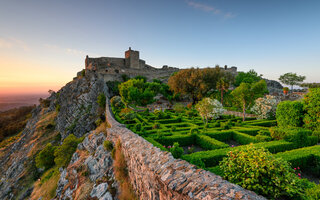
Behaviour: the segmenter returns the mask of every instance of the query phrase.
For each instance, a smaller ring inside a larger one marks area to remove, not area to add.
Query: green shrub
[[[179,147],[179,143],[175,142],[173,145],[173,146],[170,150],[170,151],[174,158],[179,158],[183,155],[184,151],[183,148]]]
[[[312,134],[312,136],[314,136],[318,138],[318,141],[320,141],[320,131],[314,131]]]
[[[113,148],[113,143],[111,141],[107,140],[105,140],[103,144],[104,148],[108,151],[112,151],[114,147]]]
[[[76,150],[77,146],[83,139],[84,138],[77,138],[72,134],[71,134],[65,138],[61,146],[59,146],[56,150],[55,148],[54,154],[55,158],[54,161],[58,167],[66,167],[69,163],[73,154]]]
[[[57,148],[51,145],[53,144],[50,143],[48,143],[43,150],[39,152],[35,159],[36,165],[39,168],[45,168],[45,170],[50,168],[55,165],[54,158],[55,160],[54,153],[55,150]]]
[[[303,118],[304,114],[303,109],[303,105],[301,102],[297,101],[284,101],[279,103],[276,111],[276,115],[277,123],[279,127],[289,128],[296,127],[301,127],[303,124]]]
[[[97,98],[97,102],[100,108],[101,108],[105,109],[106,105],[106,96],[102,93],[101,92]]]
[[[199,134],[199,129],[197,128],[191,128],[190,130],[190,134]]]
[[[277,159],[269,152],[262,148],[257,148],[251,145],[249,145],[244,147],[228,153],[228,157],[224,158],[220,165],[221,169],[223,170],[224,176],[227,180],[240,186],[247,189],[252,190],[259,194],[263,195],[267,197],[276,198],[283,196],[293,197],[300,192],[300,188],[298,188],[296,182],[297,178],[290,166],[287,162],[281,159]]]
[[[190,146],[194,144],[195,142],[195,137],[193,135],[189,135],[190,134],[186,135],[178,135],[168,136],[160,138],[156,138],[154,139],[163,145],[167,146],[171,146],[176,142],[177,142],[182,146]]]
[[[287,133],[287,129],[278,127],[273,127],[269,129],[271,137],[278,140],[283,139]]]
[[[200,168],[205,168],[205,164],[204,163],[201,159],[196,157],[191,157],[193,158],[189,161],[190,163],[195,165]]]
[[[306,113],[304,117],[304,119],[305,127],[309,128],[313,130],[317,130],[320,131],[320,120],[319,122],[320,116],[320,88],[313,88],[312,90],[311,88],[309,93],[305,95],[303,102]]]
[[[233,139],[238,142],[238,143],[243,145],[252,143],[256,143],[258,142],[256,138],[256,137],[249,135],[247,135],[247,134],[236,131],[234,131],[233,134]]]
[[[207,150],[211,150],[223,148],[227,148],[230,146],[226,144],[210,137],[205,135],[196,135],[196,143],[202,147],[203,148]]]
[[[211,132],[207,132],[204,134],[210,137],[215,138],[217,140],[225,142],[233,139],[233,131],[209,131]]]
[[[180,103],[175,103],[177,104],[174,104],[173,108],[176,113],[180,113],[184,111],[185,107],[184,105]]]
[[[117,109],[121,109],[124,108],[125,105],[124,104],[122,101],[120,96],[115,96],[111,98],[110,101],[111,106]]]
[[[306,190],[305,192],[306,200],[316,200],[320,199],[320,185],[317,185],[312,188]]]
[[[273,139],[269,136],[263,135],[258,135],[256,136],[255,137],[256,141],[259,142],[267,142],[272,140]]]
[[[137,123],[135,126],[135,130],[137,131],[141,131],[142,126],[141,123]]]
[[[159,129],[160,128],[160,124],[158,123],[154,123],[152,127],[152,129]]]
[[[103,122],[101,119],[102,118],[98,118],[95,122],[95,123],[97,127],[101,125]]]
[[[220,167],[219,165],[214,167],[208,168],[208,172],[209,171],[219,176],[223,177],[224,175],[223,171]]]
[[[164,151],[168,151],[168,149],[166,148],[158,142],[154,140],[154,139],[150,137],[146,137],[145,139],[156,147],[157,147]]]
[[[177,129],[176,126],[172,126],[171,128],[171,132],[177,131],[175,130]]]

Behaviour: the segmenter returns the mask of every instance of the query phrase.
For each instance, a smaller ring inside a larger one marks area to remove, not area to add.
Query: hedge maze
[[[276,130],[271,133],[273,127],[277,125],[276,120],[257,120],[253,118],[249,118],[243,123],[241,118],[233,116],[223,116],[217,120],[211,120],[206,126],[203,122],[197,112],[186,108],[183,112],[177,113],[172,110],[149,112],[147,111],[135,113],[129,117],[121,117],[116,112],[116,119],[121,123],[125,124],[129,129],[143,137],[155,146],[165,151],[169,151],[173,144],[177,142],[184,149],[184,153],[181,158],[200,167],[219,174],[218,166],[220,161],[227,156],[227,153],[236,149],[240,148],[244,145],[252,145],[265,148],[277,157],[282,158],[290,163],[294,167],[300,167],[302,171],[310,174],[316,178],[320,178],[320,145],[318,145],[318,137],[314,136],[302,129],[297,131],[290,137],[284,136],[282,140],[274,137]]]

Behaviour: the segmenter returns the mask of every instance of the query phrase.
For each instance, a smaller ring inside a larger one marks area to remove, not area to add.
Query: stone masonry
[[[107,129],[107,138],[115,143],[120,140],[123,153],[127,162],[129,177],[134,190],[141,200],[163,200],[174,199],[178,200],[195,199],[202,200],[225,199],[241,199],[262,200],[266,198],[258,195],[251,191],[246,190],[237,185],[233,184],[210,172],[200,169],[193,165],[181,159],[174,159],[170,153],[162,151],[128,129],[122,124],[118,123],[113,117],[109,104],[109,99],[107,103],[106,115],[108,124],[110,128]]]

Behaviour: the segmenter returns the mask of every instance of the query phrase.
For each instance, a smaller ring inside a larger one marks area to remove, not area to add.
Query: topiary
[[[170,151],[174,158],[179,158],[183,155],[184,151],[183,148],[179,147],[179,143],[176,142],[174,143],[172,148],[170,148]]]
[[[279,158],[275,158],[271,153],[262,148],[257,148],[252,145],[248,145],[244,147],[228,153],[228,157],[224,158],[220,163],[220,167],[223,171],[225,179],[242,187],[256,192],[269,198],[277,198],[284,196],[292,197],[302,192],[297,183],[298,177],[294,174],[293,170],[287,162]]]

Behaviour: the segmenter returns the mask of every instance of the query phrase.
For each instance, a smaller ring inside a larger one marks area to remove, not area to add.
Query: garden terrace
[[[231,151],[241,148],[246,145],[252,145],[256,147],[262,147],[278,157],[282,158],[290,163],[293,168],[299,166],[304,173],[312,176],[318,179],[320,178],[320,147],[318,144],[318,138],[313,136],[308,135],[303,145],[296,141],[285,140],[283,139],[278,140],[271,137],[269,129],[277,125],[276,120],[257,120],[254,118],[247,118],[247,121],[243,122],[242,118],[228,115],[224,115],[220,118],[216,120],[211,120],[205,125],[202,119],[194,110],[186,108],[183,112],[178,113],[173,110],[158,111],[152,112],[147,111],[141,112],[134,112],[130,119],[125,117],[119,113],[115,112],[115,116],[118,121],[126,125],[126,127],[144,138],[155,146],[164,151],[169,151],[176,142],[184,149],[184,153],[181,158],[199,167],[220,175],[222,175],[219,169],[219,162]],[[309,170],[312,168],[316,170]]]

